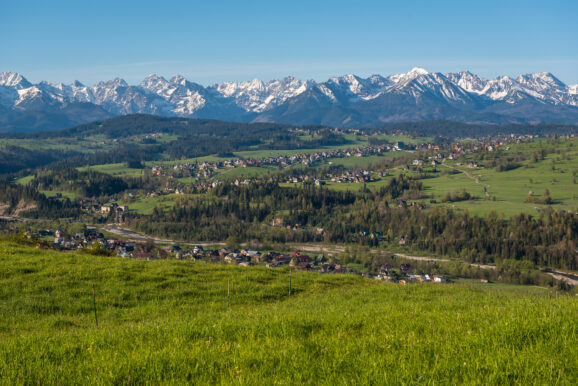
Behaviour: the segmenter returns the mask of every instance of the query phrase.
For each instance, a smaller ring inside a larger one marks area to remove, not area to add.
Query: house
[[[243,260],[239,253],[230,253],[226,255],[224,259],[228,264],[236,264],[242,261]]]
[[[284,227],[285,225],[285,224],[282,218],[275,218],[272,223],[272,226],[275,227]]]
[[[274,256],[273,259],[273,263],[277,264],[278,265],[285,265],[290,263],[291,261],[291,260],[290,256],[281,254],[282,255]]]
[[[444,278],[445,277],[435,275],[433,277],[433,282],[438,283],[444,283],[448,281]]]
[[[151,260],[152,256],[150,253],[142,251],[141,251],[133,254],[133,257],[137,259]]]

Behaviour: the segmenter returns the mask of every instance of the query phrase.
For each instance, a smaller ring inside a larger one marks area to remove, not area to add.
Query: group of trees
[[[80,212],[79,206],[70,201],[67,197],[60,200],[53,200],[49,199],[43,194],[39,192],[33,187],[29,185],[25,186],[11,183],[5,180],[0,181],[0,203],[4,206],[3,211],[7,215],[17,214],[24,217],[43,218],[58,218],[75,217],[79,216]]]
[[[50,170],[38,172],[29,184],[30,186],[39,190],[60,190],[77,193],[83,197],[90,197],[109,196],[123,191],[129,188],[129,184],[124,179],[112,176],[107,174],[89,170],[84,172],[73,168],[58,168]]]

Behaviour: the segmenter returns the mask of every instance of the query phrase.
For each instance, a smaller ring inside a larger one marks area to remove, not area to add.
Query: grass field
[[[114,175],[131,176],[139,176],[143,173],[142,169],[138,169],[128,168],[125,163],[115,163],[111,164],[96,165],[87,167],[81,167],[77,170],[83,171],[92,170],[98,172]]]
[[[82,196],[78,194],[73,192],[69,192],[54,190],[55,191],[49,190],[39,190],[39,192],[47,196],[47,197],[54,196],[58,194],[61,194],[63,198],[69,198],[71,201]]]
[[[530,160],[522,161],[520,167],[508,171],[498,172],[494,168],[480,169],[469,169],[451,162],[447,165],[463,172],[458,174],[442,174],[437,178],[423,180],[424,186],[438,200],[448,192],[464,188],[470,193],[482,200],[454,203],[455,207],[469,210],[473,213],[486,214],[492,210],[509,216],[523,212],[535,214],[547,207],[547,205],[524,202],[531,190],[537,198],[541,196],[547,188],[554,200],[553,209],[574,210],[578,208],[578,185],[574,183],[574,177],[578,169],[578,140],[568,140],[556,144],[558,151],[567,153],[563,156],[556,153],[547,155],[545,159],[534,163]],[[512,146],[511,153],[517,152],[528,154],[539,149],[541,143],[533,142]],[[483,190],[485,185],[489,195],[495,197],[496,201],[484,200],[485,196]],[[440,171],[449,170],[448,167],[439,166]]]
[[[151,197],[145,197],[139,198],[135,201],[131,202],[125,202],[121,200],[120,203],[122,205],[128,205],[130,211],[135,211],[141,214],[151,214],[156,206],[157,207],[164,209],[172,208],[177,200],[183,197],[182,195],[170,194],[166,195]]]
[[[547,384],[576,384],[578,377],[577,297],[554,294],[543,288],[470,283],[441,285],[399,285],[382,283],[354,276],[293,272],[290,297],[288,271],[211,265],[186,261],[142,261],[43,251],[0,242],[0,384],[127,384],[131,383],[262,384],[390,384],[394,383]],[[97,328],[94,319],[92,285],[96,288]],[[227,282],[230,286],[230,296],[227,300]]]
[[[493,211],[508,217],[524,212],[536,215],[550,206],[554,209],[571,210],[578,210],[578,185],[573,182],[578,169],[578,140],[567,140],[550,145],[544,141],[525,143],[511,146],[510,154],[518,152],[528,155],[544,146],[556,146],[558,153],[548,154],[545,159],[535,162],[528,160],[520,162],[520,167],[512,170],[499,172],[494,168],[482,168],[472,169],[451,161],[443,165],[438,165],[436,177],[422,180],[427,196],[437,201],[437,205],[449,206],[459,209],[466,209],[473,214],[485,215]],[[446,194],[463,188],[477,199],[446,204],[439,203]],[[331,160],[336,164],[342,164],[347,167],[361,167],[384,158],[376,157],[351,158]],[[547,205],[524,202],[531,190],[535,197],[541,197],[546,188],[554,200],[553,205]],[[335,184],[327,183],[328,187],[338,190],[358,190],[361,184]],[[390,177],[384,177],[380,181],[366,184],[369,189],[376,190],[388,183]],[[400,166],[389,170],[391,177],[402,173],[411,176],[413,172],[405,170]],[[407,153],[385,153],[386,158]],[[488,195],[484,194],[484,185],[487,189]],[[428,166],[423,169],[433,169]]]
[[[29,175],[29,176],[22,177],[17,179],[15,182],[22,185],[26,185],[27,184],[34,179],[34,177],[33,175]]]

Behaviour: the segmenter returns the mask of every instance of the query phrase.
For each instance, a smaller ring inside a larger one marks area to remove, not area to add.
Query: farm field
[[[0,384],[28,384],[179,383],[214,384],[225,383],[274,384],[316,383],[331,384],[446,383],[501,384],[505,383],[574,384],[578,381],[578,340],[575,321],[578,316],[577,297],[554,293],[544,288],[462,282],[453,284],[396,285],[354,276],[293,272],[290,297],[288,271],[237,267],[182,261],[142,261],[39,250],[2,242],[0,246],[0,365]],[[92,284],[96,289],[97,328],[94,317]],[[227,299],[227,283],[231,293]]]

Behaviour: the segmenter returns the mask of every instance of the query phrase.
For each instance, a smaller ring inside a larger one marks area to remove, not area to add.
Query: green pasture
[[[130,211],[135,211],[140,214],[151,214],[156,206],[163,209],[168,209],[173,207],[175,203],[178,199],[183,198],[183,195],[171,194],[166,195],[162,195],[153,197],[142,197],[136,198],[129,202],[121,201],[120,204],[123,205],[128,205]]]
[[[399,285],[385,283],[350,275],[330,275],[292,271],[290,295],[287,269],[245,268],[184,261],[142,261],[47,251],[0,243],[0,384],[161,384],[407,384],[424,383],[461,384],[576,384],[578,378],[577,298],[541,288],[472,283]],[[95,320],[92,290],[94,284],[98,327]]]
[[[26,185],[27,184],[34,179],[34,177],[33,175],[29,175],[29,176],[22,177],[15,180],[15,182],[22,185]]]
[[[244,178],[259,177],[267,174],[268,173],[273,173],[279,169],[275,167],[271,167],[265,166],[263,167],[241,167],[224,169],[220,170],[216,178],[219,179],[228,179]]]
[[[76,198],[80,198],[82,197],[78,194],[74,192],[70,192],[51,190],[40,190],[39,192],[43,194],[48,197],[58,195],[56,194],[61,194],[63,198],[70,198],[68,199],[73,200]]]
[[[439,173],[437,178],[423,180],[426,192],[439,201],[445,194],[454,190],[464,189],[481,200],[453,203],[455,207],[467,209],[479,214],[485,214],[492,210],[508,216],[524,212],[535,214],[545,209],[547,205],[524,202],[531,191],[536,198],[542,197],[546,188],[554,200],[554,205],[548,205],[555,209],[574,210],[578,207],[578,184],[574,184],[574,177],[578,169],[578,148],[571,145],[577,141],[566,141],[558,144],[561,150],[566,152],[564,158],[558,154],[550,154],[543,160],[536,162],[530,160],[522,161],[520,167],[507,171],[499,172],[494,168],[485,168],[471,169],[455,163],[448,163],[448,166],[438,166]],[[529,153],[540,148],[540,143],[533,142],[512,147],[511,152],[519,151]],[[449,174],[444,172],[451,171],[450,166],[462,172],[458,174]],[[486,185],[490,200],[485,199],[483,189]],[[467,177],[467,173],[473,178]]]
[[[90,142],[80,139],[68,139],[64,138],[46,139],[41,140],[35,139],[3,138],[0,138],[0,148],[6,146],[15,146],[31,150],[47,150],[70,151],[76,151],[82,153],[90,153],[99,150],[107,150],[112,148],[112,146],[95,142]]]
[[[83,167],[78,168],[78,170],[83,171],[91,170],[112,175],[125,176],[139,176],[144,173],[142,169],[136,169],[128,168],[125,163],[113,163],[109,164],[96,165]]]

